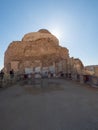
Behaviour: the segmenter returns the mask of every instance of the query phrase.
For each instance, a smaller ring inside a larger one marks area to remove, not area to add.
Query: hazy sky
[[[3,65],[4,53],[8,46],[12,41],[20,41],[24,35],[25,34],[31,32],[35,32],[43,28],[47,29],[59,38],[60,44],[60,45],[68,48],[69,49],[69,53],[71,57],[80,58],[82,61],[84,65],[89,65],[98,64],[98,53],[97,55],[98,49],[98,0],[0,0],[0,69]]]

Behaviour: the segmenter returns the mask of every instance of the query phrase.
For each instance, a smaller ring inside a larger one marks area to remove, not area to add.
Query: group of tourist
[[[45,72],[43,73],[37,72],[35,73],[29,73],[25,74],[27,73],[21,75],[21,78],[27,79],[36,78],[59,78],[59,77],[63,78],[64,77],[64,73],[62,72],[56,73],[58,74],[51,72]]]
[[[13,69],[9,71],[10,79],[13,79],[14,77],[14,70]],[[2,69],[0,72],[0,80],[3,80],[4,78],[5,73],[4,72]]]

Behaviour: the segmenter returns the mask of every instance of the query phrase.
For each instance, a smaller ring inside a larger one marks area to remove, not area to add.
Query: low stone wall
[[[5,77],[2,79],[0,79],[0,88],[6,88],[12,86],[12,85],[17,83],[18,79],[17,75],[13,75],[15,76],[13,78],[9,77],[11,76],[7,74],[3,76]]]
[[[88,84],[93,87],[98,88],[98,77],[96,76],[84,75],[74,74],[68,73],[70,74],[66,74],[65,77],[67,79],[68,79],[79,82],[83,84]]]
[[[87,81],[84,81],[89,84],[93,87],[94,87],[98,88],[98,77],[96,76],[88,76]]]
[[[94,87],[98,88],[98,77],[97,76],[83,75],[74,74],[73,76],[72,74],[72,80],[74,80],[81,83],[88,84],[93,87]]]
[[[15,76],[12,78],[8,75],[5,75],[3,79],[0,79],[0,88],[7,88],[19,83],[19,84],[23,85],[28,84],[38,85],[38,84],[42,87],[48,86],[47,81],[48,78],[44,77],[44,78],[39,77],[39,74],[38,77],[32,77],[32,75],[20,74],[17,75],[13,75]]]
[[[31,76],[23,74],[19,75],[14,75],[13,79],[12,77],[11,79],[9,75],[5,75],[3,79],[0,79],[0,88],[4,88],[11,87],[11,86],[23,81],[24,83],[24,81],[31,82],[31,81],[35,83],[35,80],[37,82],[36,78],[37,79],[40,79],[40,82],[42,86],[45,86],[46,85],[46,81],[45,78],[48,79],[48,77],[44,77],[44,78],[43,83],[41,79],[43,79],[42,77],[38,78],[40,77],[35,78]],[[70,74],[66,74],[62,76],[61,74],[61,77],[49,77],[52,78],[63,78],[67,80],[67,79],[82,83],[83,84],[88,84],[93,87],[98,88],[98,77],[96,76],[84,75],[74,74],[68,73]]]

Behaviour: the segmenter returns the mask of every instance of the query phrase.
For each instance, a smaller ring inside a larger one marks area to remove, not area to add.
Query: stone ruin
[[[49,72],[57,74],[61,72],[69,74],[69,73],[74,74],[81,74],[84,67],[80,59],[78,59],[70,58],[68,49],[59,45],[59,40],[52,34],[47,30],[46,29],[42,29],[37,32],[32,32],[25,35],[24,36],[21,41],[13,41],[8,47],[5,53],[4,62],[4,70],[7,74],[12,69],[17,73],[21,74],[26,73],[39,73],[39,72],[43,74],[47,72]]]

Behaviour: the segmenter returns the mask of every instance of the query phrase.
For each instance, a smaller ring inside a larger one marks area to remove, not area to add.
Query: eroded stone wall
[[[31,72],[29,71],[35,72],[39,70],[41,72],[47,71],[51,71],[55,73],[59,73],[60,72],[76,74],[77,72],[78,74],[82,73],[83,66],[82,62],[78,59],[70,58],[69,55],[69,50],[66,48],[59,45],[59,40],[47,30],[43,29],[42,29],[37,32],[27,33],[29,34],[24,35],[24,36],[21,41],[15,41],[10,44],[7,49],[5,53],[4,62],[4,69],[7,73],[8,72],[12,69],[14,69],[14,71],[18,73]]]

